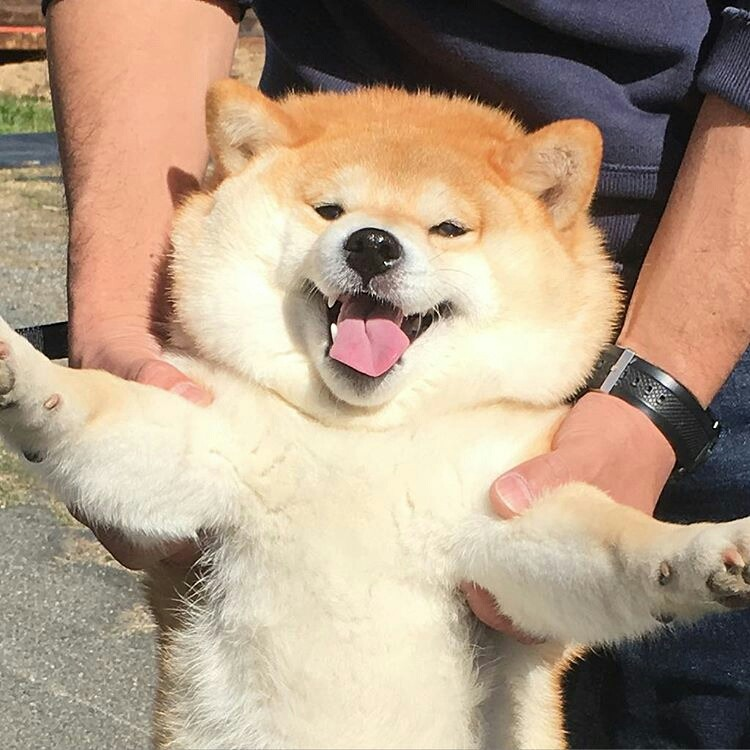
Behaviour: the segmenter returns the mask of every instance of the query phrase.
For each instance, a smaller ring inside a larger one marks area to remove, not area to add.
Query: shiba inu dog
[[[11,446],[25,454],[68,506],[145,544],[201,535],[205,549],[198,580],[163,639],[163,687],[157,718],[159,745],[165,748],[391,748],[564,747],[556,676],[569,647],[629,639],[662,628],[664,619],[686,620],[750,603],[750,521],[675,527],[616,504],[594,487],[574,483],[550,493],[521,518],[500,522],[488,508],[487,489],[496,475],[548,449],[556,427],[610,336],[619,304],[616,280],[586,212],[597,178],[602,143],[596,127],[584,121],[559,122],[529,134],[506,113],[464,99],[379,89],[343,94],[294,95],[278,103],[230,81],[213,87],[207,103],[209,137],[217,173],[213,187],[190,198],[179,213],[173,235],[174,331],[168,358],[215,393],[214,403],[202,409],[172,394],[94,371],[72,371],[51,363],[3,324],[0,330],[0,429]],[[488,588],[517,626],[547,642],[530,647],[477,628],[456,586],[465,579]]]

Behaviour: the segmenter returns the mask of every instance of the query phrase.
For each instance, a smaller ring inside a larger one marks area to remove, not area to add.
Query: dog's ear
[[[213,84],[208,91],[206,102],[206,115],[208,139],[212,157],[222,176],[232,175],[242,170],[249,160],[269,147],[276,145],[289,145],[297,140],[296,128],[291,118],[280,105],[258,91],[228,78]]]
[[[558,228],[566,229],[579,213],[587,209],[596,186],[602,155],[602,136],[595,124],[585,120],[565,120],[551,124],[516,141],[510,147],[503,168],[506,178],[514,185],[532,194],[545,204]]]

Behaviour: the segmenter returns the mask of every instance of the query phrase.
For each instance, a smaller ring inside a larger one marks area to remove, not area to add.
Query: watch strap
[[[702,463],[708,457],[719,435],[720,426],[709,410],[703,408],[692,393],[668,373],[639,357],[631,350],[609,344],[601,354],[588,381],[586,389],[607,393],[622,399],[644,413],[661,432],[675,451],[678,472],[683,473],[690,471]]]
[[[64,359],[68,357],[68,325],[66,321],[57,323],[47,324],[16,329],[16,332],[25,338],[36,348],[50,359]]]

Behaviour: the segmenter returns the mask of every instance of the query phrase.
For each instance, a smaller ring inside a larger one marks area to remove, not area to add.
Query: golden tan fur
[[[170,750],[204,747],[563,747],[558,675],[569,645],[614,642],[659,630],[666,615],[683,621],[750,601],[750,523],[672,527],[620,506],[594,487],[574,483],[553,491],[521,517],[502,523],[488,507],[487,490],[495,476],[544,451],[612,329],[620,304],[616,278],[587,212],[601,155],[601,139],[593,124],[569,120],[528,135],[509,115],[464,99],[383,89],[292,97],[277,103],[229,81],[213,88],[208,101],[208,129],[217,169],[215,184],[181,208],[173,234],[174,328],[168,359],[215,393],[213,405],[202,409],[177,396],[100,373],[67,371],[54,366],[0,322],[0,428],[12,447],[44,456],[37,468],[71,507],[96,522],[119,528],[142,545],[191,536],[204,544],[202,565],[176,619],[162,616],[164,662],[156,741]],[[329,355],[336,334],[328,307],[356,297],[417,323],[401,359],[377,379],[337,365]],[[478,629],[456,589],[462,579],[487,587],[519,627],[548,641],[532,647]],[[365,282],[346,259],[348,239],[368,226],[400,242],[399,264]],[[183,582],[156,573],[153,597],[171,606]],[[435,230],[446,221],[468,230],[452,237]],[[316,209],[334,204],[342,211],[327,219]]]

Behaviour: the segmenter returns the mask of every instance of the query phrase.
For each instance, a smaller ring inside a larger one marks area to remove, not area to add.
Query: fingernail
[[[532,494],[528,484],[522,475],[515,473],[509,473],[498,478],[492,486],[493,502],[504,504],[507,508],[516,513],[521,513],[532,505]]]
[[[208,405],[212,400],[211,395],[201,388],[190,382],[182,381],[173,386],[169,391],[200,405]]]

